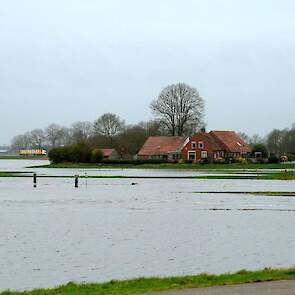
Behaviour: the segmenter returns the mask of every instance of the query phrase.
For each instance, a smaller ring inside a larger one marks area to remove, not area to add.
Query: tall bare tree
[[[69,144],[71,141],[70,132],[68,128],[56,124],[52,124],[48,126],[45,131],[47,142],[49,146],[50,147],[54,147],[61,146],[67,144]]]
[[[43,148],[45,143],[45,135],[43,130],[41,129],[35,129],[30,132],[30,146],[33,148]]]
[[[93,133],[93,125],[91,122],[85,121],[79,121],[74,123],[73,123],[71,127],[71,138],[74,143],[76,143],[87,140]]]
[[[109,137],[113,137],[119,133],[123,130],[125,124],[123,120],[119,119],[121,118],[115,114],[111,113],[105,113],[97,119],[94,123],[94,132],[98,135],[106,136]]]
[[[153,101],[152,102],[150,107],[155,115],[161,122],[165,129],[167,129],[170,135],[175,136],[189,135],[197,130],[197,128],[202,126],[203,122],[204,108],[204,100],[200,97],[199,92],[195,88],[183,83],[176,84],[173,84],[163,89],[158,98]]]
[[[11,149],[15,151],[20,151],[18,150],[29,148],[30,146],[29,140],[30,141],[29,137],[29,133],[27,131],[27,133],[19,135],[18,135],[14,137],[13,138],[11,142]]]
[[[278,156],[280,156],[283,152],[283,144],[284,138],[288,130],[285,129],[285,130],[274,129],[268,134],[266,144],[267,142],[267,146],[270,152]]]

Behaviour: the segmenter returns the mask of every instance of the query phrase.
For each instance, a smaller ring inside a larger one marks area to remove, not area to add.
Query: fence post
[[[79,176],[80,175],[75,175],[75,188],[78,188]]]
[[[36,188],[37,186],[37,174],[35,173],[33,173],[33,187]]]

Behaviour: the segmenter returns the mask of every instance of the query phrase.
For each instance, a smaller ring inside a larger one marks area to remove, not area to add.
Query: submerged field
[[[212,172],[180,169],[52,169],[24,168],[32,165],[31,161],[3,160],[0,164],[0,170],[5,177],[0,178],[0,258],[2,269],[0,273],[0,292],[7,289],[16,290],[51,288],[74,280],[77,284],[97,282],[97,284],[78,285],[72,284],[53,290],[42,290],[34,294],[133,294],[138,291],[147,291],[196,286],[214,283],[223,284],[220,278],[206,277],[205,282],[200,281],[202,276],[190,277],[202,273],[219,274],[236,271],[240,269],[287,268],[295,265],[295,253],[289,250],[295,248],[294,228],[295,200],[294,182],[269,179],[211,179],[201,177],[246,176],[253,177],[281,174],[279,170],[262,171],[226,171],[220,170]],[[139,277],[173,277],[173,279],[147,279],[131,281],[126,280]],[[38,178],[37,188],[33,187],[32,172],[37,172]],[[74,174],[80,174],[79,188],[74,188]],[[123,282],[102,283],[111,280],[123,280]]]

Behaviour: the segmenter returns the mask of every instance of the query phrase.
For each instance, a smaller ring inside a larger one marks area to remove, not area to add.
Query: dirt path
[[[244,295],[248,294],[255,295],[295,295],[295,281],[275,281],[273,282],[269,282],[248,284],[228,286],[222,286],[207,288],[191,289],[179,291],[170,291],[166,292],[154,293],[151,295]]]

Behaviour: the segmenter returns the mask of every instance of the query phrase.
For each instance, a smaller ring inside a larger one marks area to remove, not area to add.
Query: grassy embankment
[[[150,164],[120,164],[122,163],[114,164],[107,164],[85,163],[61,163],[57,164],[54,164],[38,166],[33,166],[29,168],[79,168],[83,169],[92,168],[100,169],[111,168],[125,168],[156,169],[173,169],[196,170],[220,170],[237,169],[242,170],[251,169],[255,170],[260,169],[295,169],[295,163],[271,164],[204,164],[182,163],[172,163]]]
[[[295,180],[295,171],[290,171],[286,172],[270,173],[265,173],[238,175],[231,173],[225,175],[219,174],[221,175],[210,175],[188,176],[129,176],[115,175],[109,176],[105,175],[95,176],[91,176],[80,175],[80,178],[86,178],[84,177],[95,179],[186,179],[205,180],[203,179],[210,180],[231,180],[229,179],[243,180]],[[32,177],[32,172],[0,172],[0,177]],[[75,175],[38,175],[38,177],[45,178],[73,178]]]
[[[233,274],[212,275],[204,274],[193,276],[162,278],[145,278],[123,281],[112,281],[107,283],[97,284],[80,284],[71,283],[52,289],[44,289],[22,292],[13,292],[6,291],[0,294],[3,295],[17,295],[21,294],[32,295],[45,295],[63,294],[68,295],[77,294],[84,295],[88,294],[99,295],[127,295],[148,293],[171,290],[179,290],[191,288],[195,288],[237,284],[281,280],[295,280],[295,268],[285,269],[267,269],[252,272],[243,270]]]
[[[18,175],[18,172],[0,172],[0,177],[18,177],[19,173]]]

